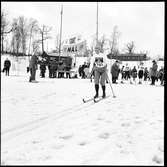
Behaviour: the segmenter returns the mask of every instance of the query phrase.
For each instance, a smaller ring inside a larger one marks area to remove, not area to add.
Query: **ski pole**
[[[111,83],[108,75],[106,71],[107,78],[112,91],[114,99],[116,97],[113,90],[112,85]]]

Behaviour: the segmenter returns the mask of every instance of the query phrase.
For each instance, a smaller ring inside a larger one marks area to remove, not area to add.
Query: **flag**
[[[70,39],[69,42],[71,44],[75,43],[76,37],[74,37]]]

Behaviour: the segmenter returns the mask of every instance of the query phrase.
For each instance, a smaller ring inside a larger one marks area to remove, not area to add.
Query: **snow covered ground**
[[[24,71],[18,75],[11,71],[11,76],[7,77],[4,73],[1,73],[1,164],[4,165],[164,165],[164,87],[156,83],[156,86],[152,86],[147,83],[132,85],[128,83],[112,85],[117,98],[113,98],[109,83],[106,87],[107,94],[112,96],[95,104],[91,101],[85,104],[81,101],[83,97],[92,97],[94,94],[94,84],[88,79],[61,79],[39,78],[39,71],[37,74],[38,83],[28,83],[29,74]],[[102,93],[100,88],[100,94]]]

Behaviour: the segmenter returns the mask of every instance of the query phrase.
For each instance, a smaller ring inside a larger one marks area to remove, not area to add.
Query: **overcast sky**
[[[119,47],[121,51],[124,48],[125,44],[131,41],[135,41],[136,50],[137,52],[145,50],[149,50],[149,56],[164,55],[164,2],[99,2],[99,37],[101,37],[104,33],[108,38],[111,34],[114,26],[117,25],[118,29],[121,33],[119,40]],[[49,47],[54,49],[55,45],[55,36],[59,33],[60,25],[60,16],[61,6],[63,3],[63,25],[62,38],[64,39],[72,35],[76,34],[80,34],[89,41],[96,32],[96,2],[1,2],[1,8],[6,10],[8,13],[8,18],[11,19],[22,15],[28,18],[33,18],[37,19],[40,24],[44,24],[52,27],[53,40],[49,42]]]

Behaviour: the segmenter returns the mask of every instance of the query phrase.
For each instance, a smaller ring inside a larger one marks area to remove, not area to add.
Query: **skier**
[[[100,48],[96,46],[95,48],[95,52],[91,58],[90,66],[89,71],[90,75],[93,69],[94,73],[95,76],[94,77],[95,89],[96,93],[94,97],[95,98],[97,98],[99,95],[99,82],[100,82],[102,89],[103,93],[102,98],[105,98],[106,96],[105,88],[106,90],[105,84],[107,77],[108,74],[106,73],[108,72],[107,67],[108,62],[107,59],[107,55],[103,53],[100,53]]]

